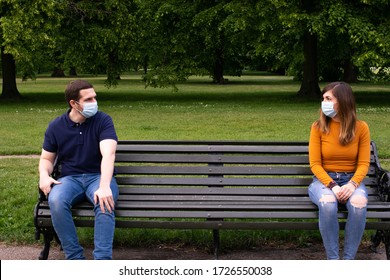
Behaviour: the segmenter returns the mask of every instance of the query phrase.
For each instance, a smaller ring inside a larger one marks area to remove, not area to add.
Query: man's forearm
[[[115,154],[114,152],[113,154],[111,154],[103,156],[101,164],[101,172],[100,187],[109,187],[110,185],[114,170]]]
[[[39,162],[39,173],[40,177],[45,176],[43,177],[49,176],[53,171],[53,164],[50,160],[41,158]]]
[[[114,170],[115,155],[116,151],[116,146],[117,142],[114,140],[108,139],[100,142],[100,150],[102,155],[101,168],[101,176],[100,187],[106,188],[108,187],[109,189]]]
[[[54,153],[49,153],[45,151],[42,151],[42,154],[39,163],[39,177],[40,175],[39,183],[39,187],[43,192],[46,196],[48,195],[51,190],[51,185],[54,183],[58,184],[59,182],[52,178],[50,176],[53,171],[54,167],[54,163],[55,155]]]

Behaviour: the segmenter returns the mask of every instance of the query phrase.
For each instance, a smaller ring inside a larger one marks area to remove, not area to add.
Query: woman
[[[367,192],[363,181],[368,171],[370,159],[370,134],[368,125],[364,121],[357,120],[355,102],[351,87],[347,84],[342,82],[335,82],[327,85],[322,91],[323,97],[319,119],[312,124],[309,145],[309,154],[310,166],[314,176],[313,180],[308,190],[310,198],[319,207],[319,227],[328,259],[339,259],[339,226],[337,214],[339,204],[345,204],[348,214],[345,228],[344,249],[343,259],[354,259],[364,232],[366,220]]]

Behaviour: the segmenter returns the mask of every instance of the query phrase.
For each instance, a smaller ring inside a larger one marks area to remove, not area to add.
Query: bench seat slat
[[[260,203],[268,201],[273,202],[280,202],[284,203],[289,202],[295,203],[300,202],[311,202],[308,196],[256,196],[252,195],[252,196],[216,195],[211,196],[195,195],[153,195],[152,197],[148,195],[122,195],[117,202],[122,203],[130,202],[135,203],[141,201],[172,201],[181,202],[202,201],[200,202],[216,201],[229,203],[230,202],[242,203],[247,202]],[[369,203],[379,202],[380,198],[377,196],[369,196],[368,199]]]
[[[184,211],[180,210],[174,211],[175,210],[161,211],[151,210],[147,211],[133,210],[116,210],[116,216],[118,219],[123,218],[136,218],[159,219],[163,218],[182,219],[190,218],[195,219],[275,219],[318,219],[318,211],[301,211],[304,209],[300,209],[296,211],[277,211],[273,210],[269,211],[212,211]],[[390,228],[390,220],[388,220],[388,208],[380,211],[367,211],[367,219],[385,219],[382,223],[387,223],[389,230]],[[72,212],[80,218],[93,218],[94,214],[92,209],[77,209]],[[50,212],[47,208],[41,215],[40,219],[44,219],[46,217],[50,217]],[[339,212],[337,216],[341,219],[345,219],[347,216],[347,212]]]
[[[256,195],[273,195],[278,194],[279,196],[290,195],[297,195],[308,196],[307,190],[307,186],[301,187],[255,187],[251,188],[231,187],[201,187],[197,188],[193,187],[182,188],[168,187],[133,187],[121,186],[119,189],[120,194],[123,195],[125,194],[130,195],[148,194],[155,195],[159,194],[162,195],[166,194],[183,195],[244,195],[242,196],[249,195],[249,196]],[[377,193],[376,188],[367,188],[368,195],[376,195]]]
[[[316,212],[318,211],[316,206],[311,203],[307,198],[306,200],[302,200],[292,201],[287,205],[284,200],[249,201],[241,201],[239,200],[229,201],[160,201],[156,200],[156,202],[144,201],[118,201],[116,207],[116,211],[140,209],[147,210],[156,209],[162,211],[175,209],[185,211],[190,211],[194,209],[202,209],[206,211],[214,209],[227,211],[230,209],[239,209],[247,211],[254,211],[267,210],[271,209],[280,211],[289,209],[294,211],[301,210],[312,210]],[[373,211],[390,211],[390,204],[380,201],[372,201],[367,205],[368,212]],[[86,202],[74,207],[73,211],[85,210],[92,211],[92,205]],[[40,206],[40,215],[50,215],[49,208],[47,203]]]
[[[235,222],[227,221],[214,221],[210,220],[204,221],[165,221],[161,220],[159,221],[137,220],[116,220],[116,227],[121,228],[151,228],[174,229],[205,229],[248,230],[252,229],[261,230],[283,230],[287,229],[308,230],[318,230],[318,222],[314,221],[293,221],[275,222],[269,221],[247,222],[233,221]],[[389,228],[389,223],[380,221],[376,222],[366,222],[366,229],[370,229],[385,230]],[[76,220],[75,222],[76,226],[93,227],[93,220]],[[46,219],[42,218],[41,223],[42,227],[52,227],[51,219],[47,218]],[[340,228],[344,230],[345,222],[340,222]]]
[[[216,201],[222,203],[243,203],[247,202],[258,203],[262,203],[267,201],[274,202],[279,202],[283,203],[290,202],[294,203],[297,202],[311,202],[309,198],[305,196],[292,197],[268,196],[225,196],[217,195],[213,196],[191,195],[156,195],[151,198],[149,195],[131,196],[127,196],[125,197],[122,196],[120,200],[117,201],[120,203],[124,203],[129,202],[133,203],[149,201],[160,201],[183,202],[189,202],[187,203],[196,202],[214,202]]]
[[[212,210],[221,210],[228,211],[232,209],[238,209],[247,211],[274,210],[282,211],[289,210],[293,211],[300,210],[311,210],[318,211],[316,206],[309,202],[306,203],[302,202],[290,203],[286,205],[284,202],[274,201],[275,202],[252,203],[245,203],[241,202],[238,206],[238,202],[204,203],[174,202],[163,203],[165,202],[147,203],[131,203],[127,205],[123,205],[122,207],[117,207],[117,210],[122,209],[142,209],[146,210],[151,209],[163,210],[178,209],[182,209],[182,211],[197,209],[204,209],[205,211]],[[389,205],[378,204],[378,205],[372,204],[367,207],[368,211],[372,210],[379,211],[385,210],[389,211],[390,209]]]
[[[162,221],[156,225],[156,224],[151,221],[118,221],[118,226],[121,227],[148,228],[180,229],[213,229],[220,230],[218,229],[233,230],[284,230],[288,229],[295,230],[318,230],[318,222],[298,221],[272,222],[268,221],[262,222],[263,221],[249,223],[237,221],[232,222],[226,221],[204,221],[200,222],[188,221],[172,221],[168,222]],[[368,222],[366,225],[366,229],[370,229],[385,230],[389,228],[389,222]],[[345,223],[340,221],[340,228],[345,229]]]

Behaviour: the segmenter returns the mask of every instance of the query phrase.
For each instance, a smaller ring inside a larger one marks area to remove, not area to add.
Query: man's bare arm
[[[117,144],[115,140],[108,139],[100,142],[100,150],[102,155],[101,168],[101,176],[99,189],[95,192],[94,199],[95,204],[99,202],[102,212],[104,213],[106,208],[109,212],[113,211],[115,206],[110,185],[114,170],[115,155]]]
[[[55,157],[56,159],[56,153],[52,153],[44,150],[43,148],[42,151],[39,163],[39,177],[40,175],[39,183],[39,187],[46,196],[50,193],[52,184],[60,184],[60,182],[51,177],[50,176],[53,171],[54,167]]]

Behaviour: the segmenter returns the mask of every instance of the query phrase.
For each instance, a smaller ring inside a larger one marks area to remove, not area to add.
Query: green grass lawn
[[[205,77],[191,77],[189,81],[178,85],[179,91],[174,93],[171,89],[145,88],[138,75],[124,75],[116,88],[107,89],[104,85],[104,77],[90,77],[86,78],[94,84],[98,97],[99,109],[112,115],[120,140],[217,140],[308,141],[310,124],[319,116],[320,100],[305,100],[295,96],[301,85],[289,77],[266,75],[251,75],[239,77],[229,77],[229,85],[213,85],[210,79]],[[40,76],[36,81],[18,82],[18,88],[23,97],[21,101],[12,101],[0,100],[0,155],[39,154],[45,130],[49,121],[66,111],[67,107],[64,100],[64,88],[71,78],[56,79]],[[0,198],[2,209],[0,213],[0,241],[11,242],[34,242],[33,210],[37,197],[37,172],[38,158],[2,158],[0,162]],[[352,85],[358,104],[358,116],[369,124],[371,132],[371,138],[377,143],[382,164],[384,168],[390,169],[390,143],[389,139],[390,117],[390,85],[361,82]],[[159,231],[149,230],[146,240],[144,230],[134,230],[130,236],[128,232],[118,231],[119,238],[117,242],[129,242],[134,245],[155,242],[157,238],[163,242],[183,242],[194,239],[194,231]],[[256,233],[249,231],[245,233],[230,232],[226,233],[234,240],[241,240],[241,244],[251,245],[257,240],[272,238],[273,234]],[[210,241],[210,233],[202,231],[195,234],[201,243]],[[92,237],[89,230],[82,230],[81,241],[90,242]],[[284,241],[292,233],[280,234]],[[308,233],[298,233],[301,238]],[[313,234],[318,239],[318,233]]]

